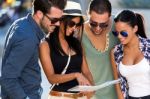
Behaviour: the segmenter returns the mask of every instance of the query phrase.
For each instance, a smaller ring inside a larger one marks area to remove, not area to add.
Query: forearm
[[[118,99],[124,99],[123,95],[120,88],[120,84],[116,84],[115,86],[116,88]]]
[[[71,73],[69,74],[62,74],[64,75],[58,74],[54,74],[48,77],[48,81],[52,84],[61,83],[63,83],[76,79],[78,75],[78,73]]]
[[[0,82],[2,89],[6,90],[5,91],[9,96],[10,97],[12,98],[10,99],[25,99],[26,96],[27,98],[27,96],[22,88],[19,83],[17,79],[9,78],[0,78]]]
[[[91,73],[84,73],[84,76],[87,78],[91,85],[95,85],[94,82],[93,78]]]

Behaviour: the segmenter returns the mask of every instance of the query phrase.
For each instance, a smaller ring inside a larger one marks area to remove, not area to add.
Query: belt
[[[82,93],[70,93],[64,92],[54,91],[50,91],[50,93],[48,93],[52,96],[62,97],[66,97],[76,99],[79,97],[81,97],[86,96]]]

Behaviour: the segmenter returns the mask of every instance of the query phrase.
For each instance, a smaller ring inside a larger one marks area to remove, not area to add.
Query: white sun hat
[[[83,15],[81,7],[79,0],[67,0],[67,4],[64,10],[64,11],[63,15],[67,15],[76,16],[83,16],[85,19],[85,15]]]

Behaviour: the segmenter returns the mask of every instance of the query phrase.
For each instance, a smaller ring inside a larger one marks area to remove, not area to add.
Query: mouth
[[[55,27],[56,26],[50,26],[49,31],[52,32],[54,31]]]
[[[124,41],[124,39],[120,39],[120,42],[123,43]]]
[[[102,31],[94,31],[92,28],[91,30],[94,35],[101,35],[102,33]]]

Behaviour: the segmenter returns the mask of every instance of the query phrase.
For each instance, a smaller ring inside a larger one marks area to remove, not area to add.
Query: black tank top
[[[61,74],[61,73],[65,67],[67,63],[68,57],[67,55],[62,55],[58,50],[54,50],[56,49],[52,46],[53,41],[52,43],[52,40],[46,39],[46,40],[48,43],[50,47],[51,60],[53,65],[54,70],[56,74]],[[74,54],[76,55],[72,55],[71,58],[69,65],[65,74],[67,74],[77,72],[81,72],[82,59],[82,55]],[[69,92],[67,91],[70,87],[71,88],[75,86],[79,84],[78,83],[76,79],[73,80],[68,82],[62,83],[58,85],[55,85],[55,86],[52,90],[64,92]],[[53,38],[53,34],[52,36],[51,34],[50,39]]]

